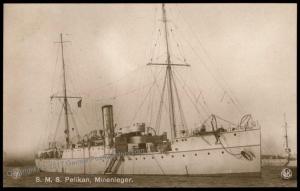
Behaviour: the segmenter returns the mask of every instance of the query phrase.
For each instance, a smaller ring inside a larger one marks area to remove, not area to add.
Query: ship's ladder
[[[111,174],[116,173],[121,164],[121,163],[123,160],[123,156],[118,156],[111,158],[109,164],[106,169],[104,173],[105,174]]]

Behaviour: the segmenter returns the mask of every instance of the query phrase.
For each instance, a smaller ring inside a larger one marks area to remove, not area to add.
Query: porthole
[[[236,136],[236,133],[234,133],[234,136]]]
[[[177,138],[176,141],[177,142],[178,142]]]
[[[224,154],[224,151],[222,151],[222,154]]]
[[[185,157],[185,155],[181,155],[184,157]]]
[[[139,160],[137,158],[134,159]]]
[[[174,158],[174,155],[171,155],[172,158]]]
[[[184,139],[181,140],[184,141]]]
[[[197,156],[197,153],[193,154],[196,156]]]
[[[154,159],[154,156],[152,156],[152,159]]]
[[[145,157],[142,158],[145,160]]]
[[[209,151],[208,154],[209,155],[210,155]]]
[[[163,158],[163,156],[160,157]]]

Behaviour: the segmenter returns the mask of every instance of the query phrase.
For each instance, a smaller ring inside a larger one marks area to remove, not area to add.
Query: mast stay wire
[[[154,35],[154,31],[158,30],[156,29],[157,25],[157,7],[155,7],[154,22],[154,29],[153,27],[151,38],[152,36],[152,43],[150,44],[153,44],[153,40],[155,44],[154,44],[155,46],[152,45],[152,49],[150,51],[150,56],[149,54],[150,58],[150,61],[152,61],[153,56],[156,44],[158,39],[160,35],[160,31],[156,34],[156,38]]]
[[[43,140],[44,140],[43,136],[46,136],[47,132],[49,133],[50,119],[52,111],[52,101],[50,98],[49,100],[47,115],[46,120],[47,120],[46,124],[46,128],[44,132],[43,130],[44,133],[41,134],[38,143],[39,141],[39,146],[42,141]],[[51,91],[50,91],[52,94],[54,87],[54,78],[57,71],[58,60],[59,56],[59,51],[60,47],[58,46],[57,46],[56,51],[56,59],[54,68],[54,72],[52,73],[51,82]]]
[[[175,32],[176,28],[175,30],[176,27],[174,23],[172,22],[170,22],[170,33],[171,31],[170,35],[175,42],[176,44],[177,49],[178,47],[178,52],[183,59],[183,62],[186,63],[186,57],[183,55],[185,55],[184,53],[184,49],[183,51],[181,40],[180,42],[179,38],[176,37]],[[172,9],[169,9],[169,11],[174,19],[175,19],[175,17],[173,13]]]
[[[56,127],[55,132],[53,137],[53,141],[55,141],[58,129],[60,124],[62,113],[64,106],[64,105],[63,103],[61,110],[59,114],[59,118],[58,118]]]
[[[53,92],[54,86],[54,77],[57,71],[58,59],[59,55],[59,51],[60,47],[58,46],[57,45],[56,52],[56,59],[54,68],[54,72],[52,73],[51,88],[51,93]],[[49,130],[50,117],[51,117],[50,113],[52,112],[52,101],[53,100],[49,99],[49,103],[48,108],[47,117],[46,128],[44,132],[46,136],[46,132],[50,131]],[[41,133],[40,140],[41,139],[43,135]],[[40,144],[41,140],[39,142]]]
[[[75,128],[78,139],[80,136],[79,132],[74,116],[72,115],[72,111],[69,103],[68,102],[71,117],[73,124]]]
[[[203,117],[201,112],[200,111],[198,107],[193,101],[192,97],[191,96],[186,90],[185,86],[182,86],[182,87],[184,91],[188,97],[190,101],[195,108],[200,118],[203,120],[205,117]],[[174,75],[178,80],[179,78],[177,76],[176,72],[174,74],[176,75]]]
[[[233,93],[229,86],[224,79],[224,77],[222,77],[221,72],[217,69],[219,68],[215,67],[215,71],[216,71],[220,74],[219,76],[224,80],[221,80],[225,83],[223,85],[213,74],[209,68],[202,59],[201,57],[188,41],[185,39],[186,43],[187,41],[189,45],[194,52],[199,58],[203,62],[201,62],[209,72],[215,80],[223,90],[224,91],[226,91],[226,88],[230,93],[232,95],[228,95],[232,98],[231,101],[236,107],[241,114],[244,110],[242,107],[242,106],[237,99],[233,94]],[[181,13],[177,5],[176,7],[178,12],[181,16],[183,19],[183,20],[189,27],[196,38],[196,39],[200,45],[203,51],[206,55],[209,61],[214,65],[214,63],[212,59],[209,55],[194,31],[192,29],[191,25],[187,22],[185,18]],[[227,88],[223,87],[226,86],[227,86]],[[235,100],[235,101],[233,100],[234,98]]]
[[[130,124],[132,124],[135,119],[137,114],[145,102],[145,101],[149,95],[157,80],[157,78],[155,78],[153,82],[152,83],[152,84],[143,100],[141,104],[140,104],[133,117],[133,119],[132,119]],[[158,74],[159,75],[162,70],[162,68]]]
[[[166,73],[163,83],[163,87],[162,89],[160,101],[158,111],[157,117],[156,119],[155,130],[157,133],[158,135],[159,133],[161,119],[161,115],[163,104],[164,95],[165,89],[167,79],[167,75]]]
[[[155,7],[154,22],[154,26],[152,32],[151,31],[152,40],[149,42],[150,44],[153,43],[153,39],[155,38],[154,36],[154,32],[157,24],[156,20],[157,16],[157,7]],[[150,49],[150,54],[151,60],[152,60],[154,48],[153,47],[151,51]],[[142,89],[140,88],[141,84],[141,80],[138,80],[139,83],[138,88],[139,86],[138,90]],[[157,38],[158,40],[160,34],[158,32],[156,39],[157,42]],[[145,51],[146,57],[148,57],[147,55],[147,51]],[[139,66],[139,67],[143,67],[146,65],[141,65],[143,66]],[[119,107],[119,110],[121,110],[121,107]],[[114,99],[115,102],[118,100]],[[140,73],[139,77],[141,75]],[[156,46],[156,41],[155,44]],[[116,95],[116,92],[115,93]]]
[[[174,87],[177,99],[179,109],[181,121],[183,124],[184,129],[188,131],[188,127],[186,121],[183,111],[181,103],[178,92],[177,88],[173,74],[172,70],[171,72],[171,78],[173,82]]]
[[[109,82],[105,84],[104,85],[97,88],[94,90],[100,91],[98,90],[102,90],[106,88],[110,87],[116,83],[120,82],[121,81],[125,78],[130,74],[133,72],[139,71],[140,70],[144,68],[145,66],[143,65],[139,65],[141,66],[138,66],[134,69],[130,71],[116,80]]]
[[[198,107],[197,106],[196,97],[193,93],[193,92],[189,86],[184,82],[180,74],[176,71],[175,72],[175,78],[176,76],[179,80],[180,81],[182,82],[182,86],[187,95],[192,99],[189,99],[193,102],[191,103],[195,105],[193,106],[196,106],[198,111],[201,113]],[[210,113],[208,109],[206,108],[199,102],[200,107],[201,107],[208,117],[210,114],[208,113]],[[188,92],[189,91],[192,96],[191,98]],[[195,103],[194,103],[192,97],[195,98],[193,99],[195,99]],[[186,88],[187,86],[187,89]],[[188,89],[188,91],[187,90]]]
[[[194,93],[194,92],[191,87],[192,86],[189,86],[186,82],[186,80],[184,83],[184,87],[187,87],[189,92],[190,92],[190,94],[194,97],[196,106],[197,104],[198,103],[208,116],[209,116],[211,112],[207,105],[203,95],[202,94],[202,92],[200,88],[199,89],[200,94],[201,92],[201,97],[202,97],[203,105],[202,103],[197,101],[197,97]],[[183,79],[180,74],[181,73],[177,73],[180,79],[183,81]],[[192,81],[196,79],[191,79]]]

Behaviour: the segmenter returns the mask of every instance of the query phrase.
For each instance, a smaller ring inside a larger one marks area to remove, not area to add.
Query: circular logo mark
[[[284,168],[283,170],[282,168],[281,175],[282,179],[288,180],[288,179],[292,178],[292,170],[289,168]]]

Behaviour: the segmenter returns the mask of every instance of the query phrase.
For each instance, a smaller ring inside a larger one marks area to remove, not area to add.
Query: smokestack
[[[113,145],[114,129],[113,112],[113,106],[111,105],[106,105],[102,107],[103,126],[104,127],[105,145],[107,147],[111,148]]]

